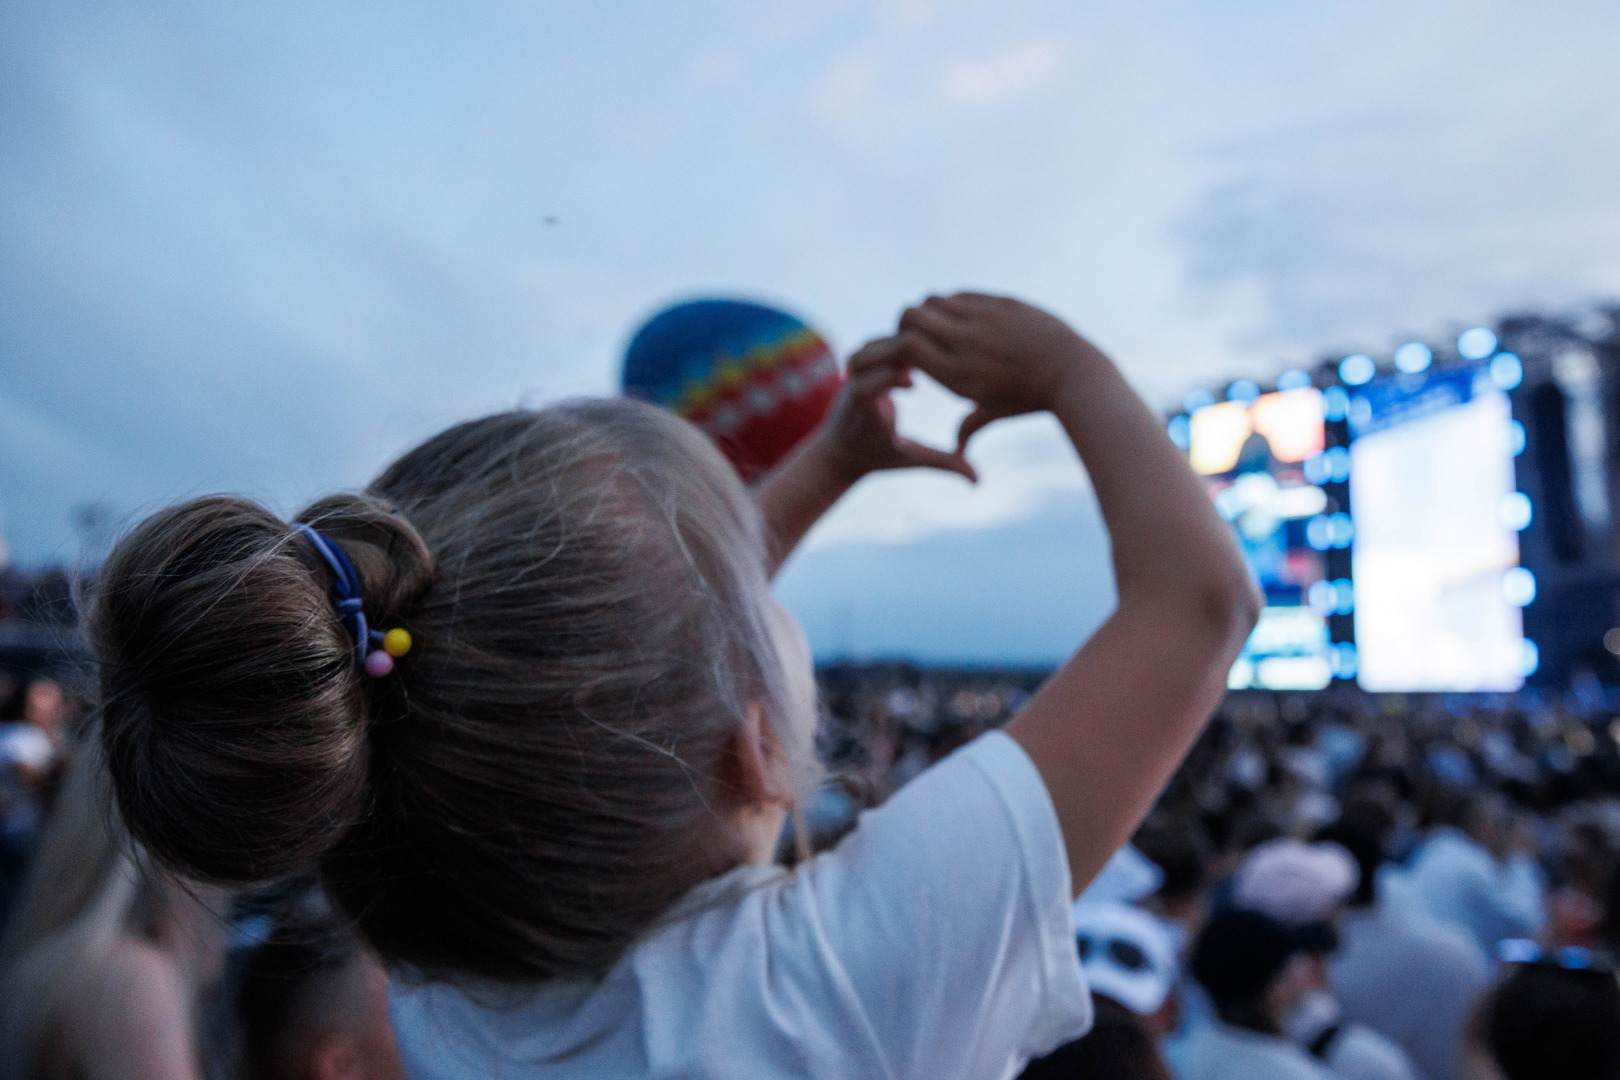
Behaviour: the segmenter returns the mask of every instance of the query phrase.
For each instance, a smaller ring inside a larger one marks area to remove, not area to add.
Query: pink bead
[[[390,674],[394,668],[393,658],[385,651],[379,649],[369,653],[364,662],[364,667],[369,675],[376,678],[381,678]]]

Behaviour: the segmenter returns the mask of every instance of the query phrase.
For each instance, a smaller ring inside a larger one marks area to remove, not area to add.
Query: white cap
[[[1162,869],[1127,842],[1116,850],[1098,874],[1082,892],[1076,903],[1082,904],[1097,901],[1115,901],[1125,903],[1135,903],[1154,893],[1162,886],[1164,877]]]
[[[1095,901],[1075,906],[1075,926],[1085,976],[1092,991],[1109,996],[1139,1015],[1151,1015],[1163,1005],[1177,978],[1176,952],[1171,932],[1158,918],[1143,909],[1112,901]]]
[[[1250,852],[1236,873],[1232,898],[1239,907],[1255,911],[1287,925],[1300,926],[1328,920],[1360,882],[1360,869],[1351,854],[1339,844],[1329,842],[1308,844],[1291,837],[1262,843]]]

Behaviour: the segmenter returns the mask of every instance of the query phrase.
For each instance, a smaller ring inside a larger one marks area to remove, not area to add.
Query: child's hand
[[[911,386],[910,368],[902,357],[902,340],[897,336],[870,341],[851,357],[848,365],[849,379],[835,403],[819,435],[835,469],[848,484],[870,472],[907,467],[929,467],[957,473],[974,482],[977,474],[959,451],[951,454],[899,436],[895,426],[895,407],[889,395],[893,389]]]
[[[1089,356],[1100,356],[1093,347],[1057,317],[1018,300],[973,293],[962,293],[947,297],[933,297],[903,313],[900,324],[904,357],[955,393],[973,401],[977,407],[961,424],[958,439],[959,455],[973,433],[994,420],[1052,408]]]

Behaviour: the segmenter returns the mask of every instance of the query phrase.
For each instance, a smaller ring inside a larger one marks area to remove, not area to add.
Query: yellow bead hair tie
[[[411,636],[405,629],[396,627],[382,634],[372,631],[373,641],[379,641],[380,647],[369,652],[363,663],[366,672],[373,677],[382,678],[393,672],[395,659],[405,656],[410,650],[413,644]]]
[[[391,657],[398,659],[408,654],[412,647],[413,641],[409,632],[403,628],[398,627],[388,630],[383,636],[383,648]]]

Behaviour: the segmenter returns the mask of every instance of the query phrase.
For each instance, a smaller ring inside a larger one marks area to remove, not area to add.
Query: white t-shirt
[[[1183,1053],[1182,1080],[1335,1080],[1331,1072],[1302,1049],[1282,1038],[1229,1026],[1217,1020],[1199,1026],[1188,1038]]]
[[[470,990],[439,983],[391,988],[393,1020],[407,1074],[416,1080],[561,1077],[904,1078],[992,1080],[1014,1076],[1028,1059],[1084,1034],[1091,1021],[1090,999],[1079,965],[1070,912],[1070,879],[1059,824],[1044,784],[1021,746],[1003,733],[992,731],[925,772],[882,807],[866,813],[845,841],[795,871],[747,866],[697,887],[600,982]]]

